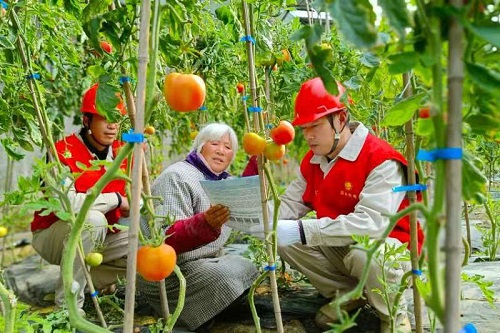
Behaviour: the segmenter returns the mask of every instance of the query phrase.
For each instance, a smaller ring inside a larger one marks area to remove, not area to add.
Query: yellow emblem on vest
[[[345,190],[348,191],[350,191],[352,188],[352,183],[348,181],[346,181],[344,185],[345,186]]]

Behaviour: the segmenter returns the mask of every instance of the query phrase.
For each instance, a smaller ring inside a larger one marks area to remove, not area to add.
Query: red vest
[[[82,173],[82,169],[78,168],[78,162],[88,167],[91,167],[91,162],[95,159],[83,142],[74,134],[58,142],[55,145],[58,157],[62,164],[68,166],[72,173],[81,173],[75,181],[75,188],[78,193],[85,193],[103,176],[106,171],[103,165],[99,170],[88,170]],[[45,216],[41,216],[40,211],[36,211],[31,226],[31,230],[46,229],[60,219],[53,213]],[[107,193],[118,192],[125,197],[125,186],[126,182],[123,180],[113,180],[104,187],[101,193]],[[116,224],[121,215],[119,209],[116,208],[105,214],[109,225]],[[113,156],[115,157],[118,149],[124,144],[118,141],[114,141],[112,145]],[[121,166],[122,170],[126,171],[127,164],[127,160],[124,160]]]
[[[301,172],[306,181],[306,188],[302,198],[304,203],[317,212],[317,218],[328,217],[334,219],[340,215],[345,215],[354,212],[356,205],[359,201],[359,196],[371,171],[387,160],[395,160],[401,163],[406,169],[407,163],[405,158],[386,142],[370,134],[369,133],[356,161],[349,161],[339,157],[325,179],[319,164],[311,164],[310,161],[313,156],[312,150],[308,152],[301,163]],[[409,216],[407,215],[398,221],[389,236],[409,245],[410,237],[410,229]],[[419,224],[418,229],[418,248],[420,252],[424,236]],[[398,210],[405,208],[410,204],[405,196]],[[421,196],[418,194],[419,201]]]

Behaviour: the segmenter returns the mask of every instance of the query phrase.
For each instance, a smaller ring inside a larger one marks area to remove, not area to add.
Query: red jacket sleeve
[[[217,239],[221,232],[220,228],[217,230],[213,229],[206,221],[204,213],[200,213],[189,218],[177,221],[167,229],[166,233],[167,237],[165,243],[173,247],[177,253],[187,252],[211,242]]]
[[[244,177],[258,175],[258,169],[257,160],[257,156],[251,156],[241,176]]]

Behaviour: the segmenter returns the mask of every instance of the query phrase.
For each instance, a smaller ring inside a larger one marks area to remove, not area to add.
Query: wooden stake
[[[271,230],[269,230],[269,220],[267,202],[267,191],[266,176],[263,170],[265,161],[263,154],[258,155],[258,171],[260,180],[260,184],[262,203],[264,230],[265,237],[267,240]],[[259,108],[256,85],[256,80],[254,54],[254,43],[248,39],[246,43],[247,48],[249,76],[250,80],[250,88],[252,101],[251,105],[255,108]],[[277,326],[277,332],[281,333],[284,332],[281,314],[276,277],[276,273],[274,269],[270,269],[268,272],[270,276],[270,280],[275,318]],[[252,36],[252,31],[250,22],[249,11],[246,1],[242,1],[242,5],[243,17],[245,25],[245,32],[246,36]],[[266,249],[268,256],[268,267],[275,267],[275,261],[276,251],[273,251],[274,245],[266,240]],[[262,112],[254,112],[253,117],[255,130],[258,131],[264,127]],[[256,325],[257,332],[260,332],[260,325],[257,320]],[[272,238],[276,241],[276,237]]]

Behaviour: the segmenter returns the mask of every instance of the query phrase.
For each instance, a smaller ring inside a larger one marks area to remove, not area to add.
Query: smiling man
[[[279,255],[294,268],[303,273],[324,297],[331,298],[344,294],[354,289],[360,278],[367,258],[365,251],[350,246],[355,244],[352,235],[367,236],[373,239],[380,238],[389,225],[389,216],[409,205],[404,192],[394,192],[392,188],[406,184],[405,172],[407,163],[404,157],[386,142],[369,133],[368,129],[362,124],[349,122],[348,106],[341,101],[346,89],[338,82],[339,96],[332,95],[325,89],[322,80],[318,77],[307,81],[302,85],[295,102],[295,118],[292,125],[300,127],[310,149],[301,162],[298,178],[290,184],[281,198],[277,235]],[[366,299],[351,300],[341,308],[348,312],[369,303],[378,313],[381,319],[381,333],[390,332],[388,308],[383,298],[374,289],[384,290],[384,285],[379,281],[384,273],[388,284],[399,283],[404,271],[402,267],[383,267],[374,259],[370,264],[369,276],[365,286]],[[409,219],[405,217],[399,221],[386,240],[387,243],[399,245],[409,242]],[[321,308],[316,317],[316,325],[325,330],[330,328],[329,324],[339,320],[336,311],[328,304]],[[403,300],[395,320],[397,331],[411,332]],[[304,218],[311,210],[317,214],[315,218]],[[391,303],[396,293],[387,289]],[[420,248],[423,235],[420,230],[419,243]]]

